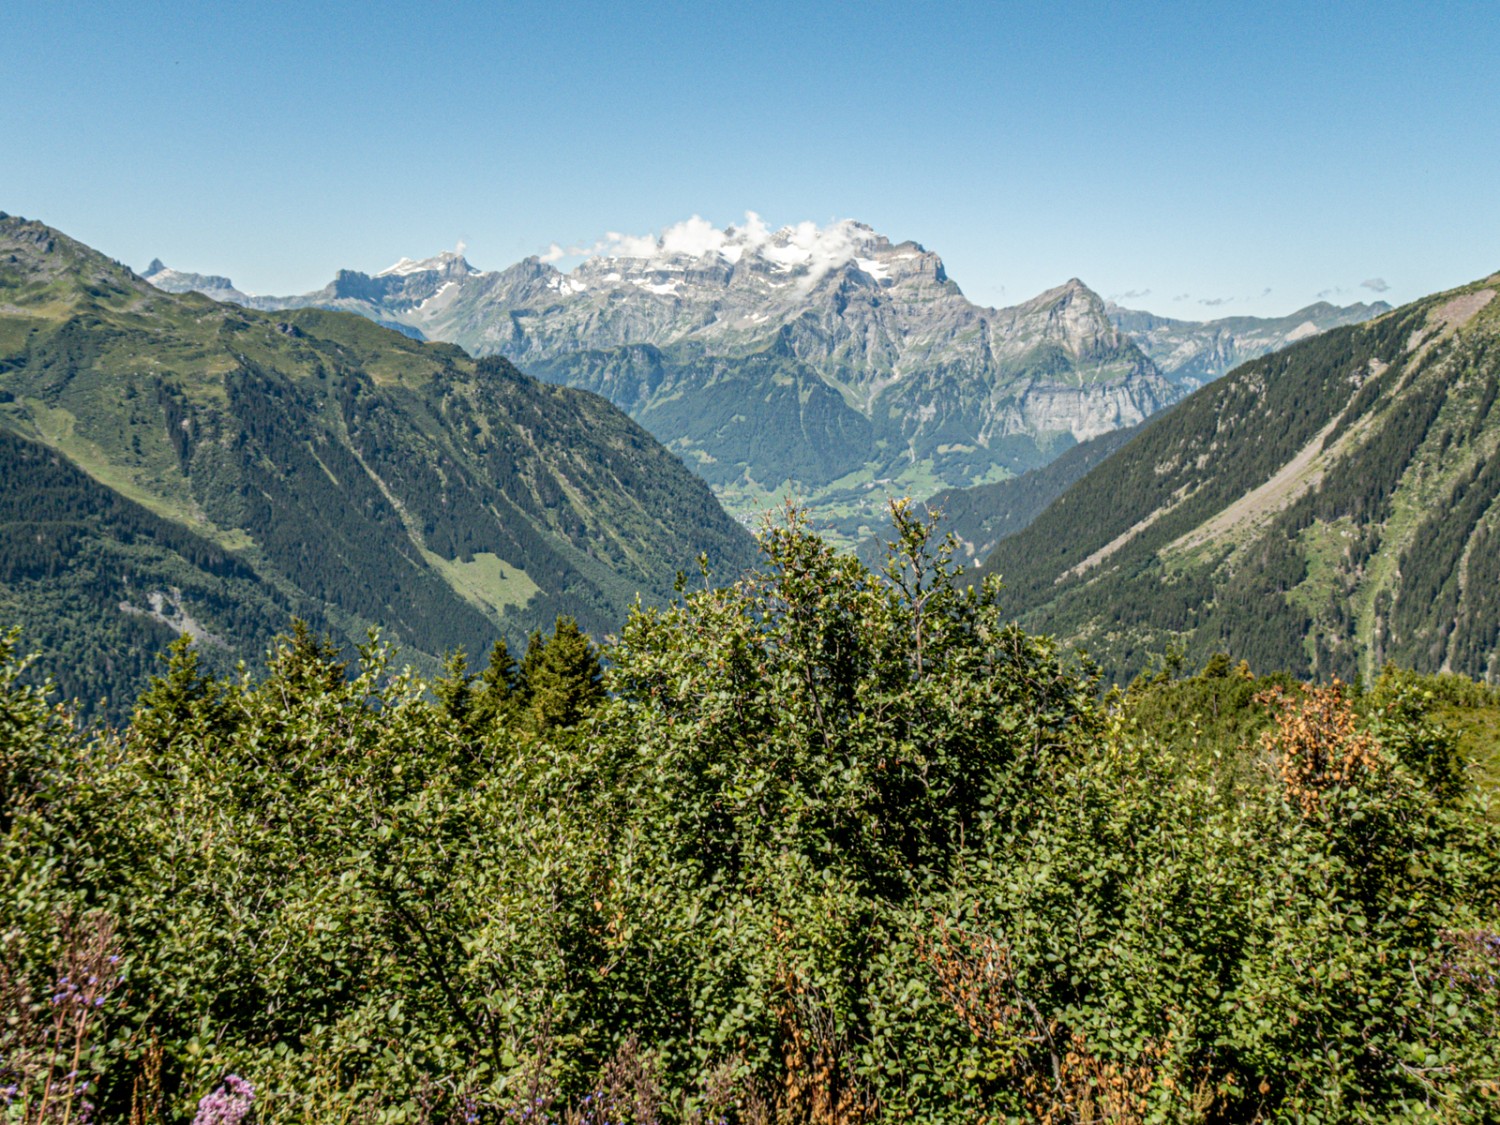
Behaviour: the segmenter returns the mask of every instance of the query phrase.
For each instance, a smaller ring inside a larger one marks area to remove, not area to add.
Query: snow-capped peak
[[[471,274],[479,272],[467,262],[463,256],[465,246],[460,243],[454,251],[443,251],[432,257],[419,260],[403,257],[399,261],[376,274],[377,277],[394,276],[405,276],[425,272],[439,272],[450,273],[456,271]]]

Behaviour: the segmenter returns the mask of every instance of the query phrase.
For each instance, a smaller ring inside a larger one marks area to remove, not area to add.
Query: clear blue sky
[[[8,8],[3,39],[6,98],[0,118],[0,209],[45,220],[139,269],[154,255],[179,268],[224,273],[249,292],[298,293],[324,284],[340,266],[373,270],[465,241],[474,264],[496,269],[556,242],[589,245],[609,231],[642,234],[697,214],[724,226],[752,209],[772,224],[854,218],[938,252],[971,298],[989,304],[1015,303],[1075,275],[1134,306],[1186,317],[1290,310],[1323,294],[1341,303],[1375,296],[1362,282],[1386,282],[1385,298],[1400,301],[1500,270],[1500,87],[1500,5],[1489,3],[1148,4],[694,3],[156,3],[17,3]]]

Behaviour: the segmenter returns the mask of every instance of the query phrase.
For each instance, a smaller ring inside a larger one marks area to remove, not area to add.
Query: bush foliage
[[[1163,675],[1102,697],[1088,668],[1005,620],[997,585],[962,586],[930,528],[902,511],[884,575],[829,550],[796,516],[762,534],[763,568],[733,585],[685,593],[668,609],[638,609],[601,654],[570,621],[534,638],[518,664],[501,643],[476,675],[458,655],[435,684],[395,667],[391,650],[372,638],[352,667],[305,626],[276,643],[264,676],[216,677],[180,642],[123,731],[81,728],[26,681],[7,641],[0,678],[0,1037],[0,1082],[14,1120],[180,1120],[254,1111],[259,1121],[1010,1121],[1495,1120],[1500,1113],[1500,857],[1495,828],[1432,708],[1462,704],[1394,671],[1368,692],[1259,679],[1221,659],[1187,680]],[[81,968],[96,979],[87,1006],[54,1000]],[[50,1039],[54,1011],[82,1012]]]

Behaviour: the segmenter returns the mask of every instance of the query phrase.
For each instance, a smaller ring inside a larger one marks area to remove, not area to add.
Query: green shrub
[[[277,644],[262,678],[218,679],[180,642],[122,734],[77,728],[20,679],[10,646],[0,656],[0,939],[26,995],[41,996],[69,942],[64,919],[107,919],[124,969],[96,1036],[100,1120],[183,1120],[232,1073],[252,1082],[259,1121],[497,1119],[525,1104],[532,1120],[864,1122],[1495,1119],[1500,1068],[1500,850],[1424,694],[1385,681],[1365,696],[1251,677],[1228,661],[1103,697],[1086,671],[1004,619],[994,585],[962,586],[931,529],[902,511],[887,573],[879,577],[810,536],[800,515],[763,534],[764,569],[661,609],[638,609],[601,655],[568,621],[534,642],[518,668],[501,646],[478,677],[458,658],[429,686],[373,640],[352,667],[303,626]]]

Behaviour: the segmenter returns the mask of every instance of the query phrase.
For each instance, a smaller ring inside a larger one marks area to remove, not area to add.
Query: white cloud
[[[629,236],[616,232],[608,232],[603,240],[590,249],[589,254],[612,257],[639,258],[651,258],[658,255],[659,247],[657,239],[653,236]]]
[[[1233,298],[1225,297],[1219,297],[1215,298],[1202,298],[1198,299],[1198,303],[1205,306],[1214,307],[1221,306],[1230,302]]]
[[[1126,300],[1135,300],[1143,298],[1150,295],[1152,291],[1149,289],[1136,289],[1130,290],[1117,294],[1113,299],[1117,301]]]
[[[726,241],[725,233],[717,229],[708,221],[696,216],[667,228],[663,233],[659,242],[661,255],[683,255],[695,258],[703,257],[720,250]]]
[[[1376,293],[1383,293],[1389,290],[1390,286],[1384,278],[1380,277],[1374,277],[1361,282],[1361,287],[1372,291]]]
[[[549,246],[545,253],[539,256],[539,260],[544,263],[550,263],[558,261],[567,256],[567,252],[556,242],[552,242]]]
[[[698,215],[663,229],[660,235],[629,235],[612,231],[585,252],[586,256],[643,259],[700,258],[716,256],[732,263],[740,261],[746,254],[753,254],[786,271],[800,273],[802,285],[810,286],[830,271],[854,259],[870,238],[870,231],[846,219],[823,227],[807,221],[772,232],[756,212],[746,212],[743,224],[720,229]]]

